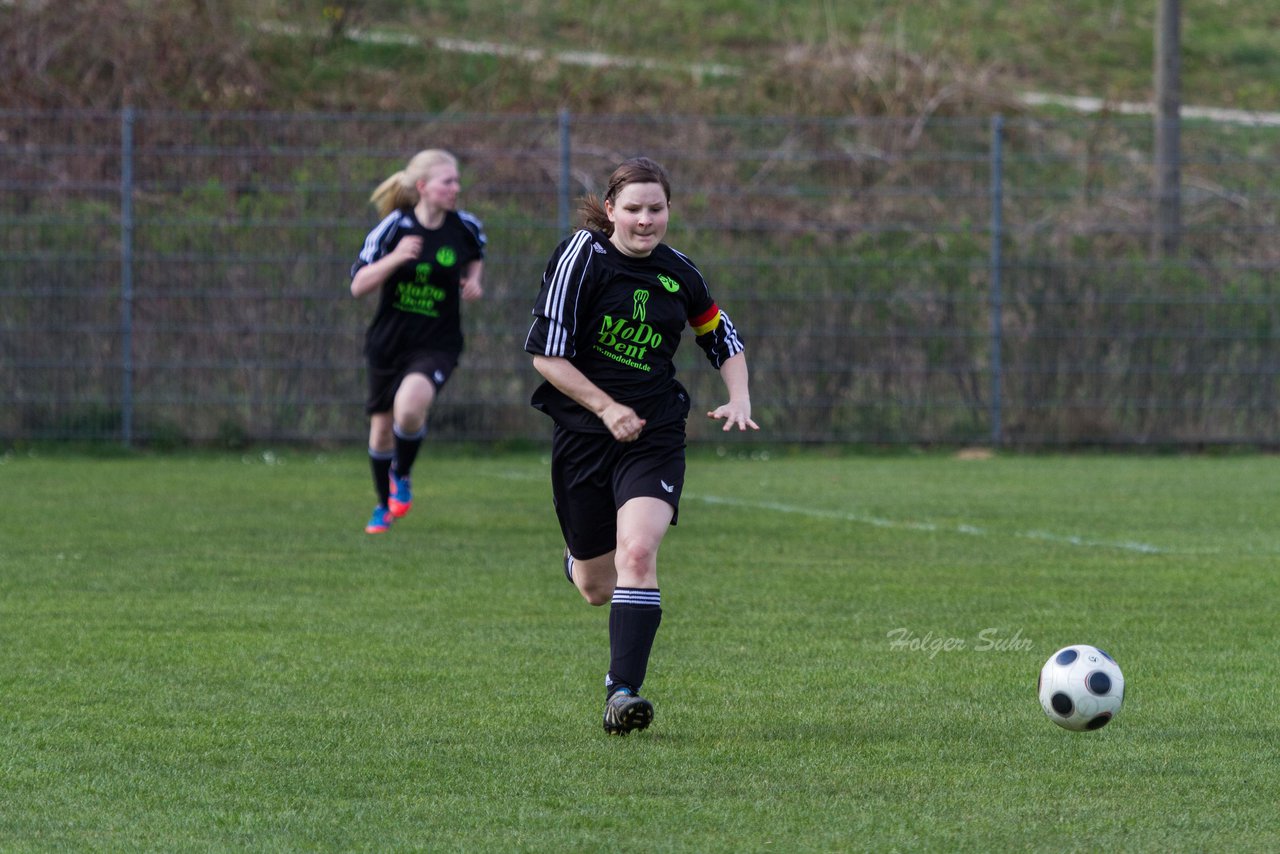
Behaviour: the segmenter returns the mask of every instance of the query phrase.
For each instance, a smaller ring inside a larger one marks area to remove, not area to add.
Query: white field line
[[[980,537],[1000,535],[995,532],[970,524],[941,525],[930,522],[903,521],[843,511],[829,511],[775,502],[761,502],[707,495],[693,495],[684,492],[684,498],[693,498],[708,504],[734,506],[865,525],[878,528],[933,533],[949,533]],[[1154,555],[1159,554],[1179,553],[1142,542],[1100,540],[1082,536],[1057,534],[1043,531],[1014,532],[1013,537],[1086,548],[1109,549]]]
[[[1007,533],[965,523],[946,525],[930,522],[899,520],[853,512],[828,510],[778,502],[757,501],[683,491],[682,497],[686,500],[700,501],[705,504],[755,509],[885,529],[913,532],[954,534],[977,537],[1006,537],[1081,548],[1111,550],[1149,555],[1218,555],[1228,553],[1218,547],[1188,548],[1167,548],[1135,540],[1102,540],[1087,536],[1032,530]],[[517,481],[543,481],[547,474],[510,470],[499,474],[501,478]],[[1271,554],[1280,553],[1280,549],[1243,548],[1238,553],[1244,555]]]
[[[732,77],[741,75],[740,69],[725,64],[674,64],[645,59],[619,57],[600,52],[582,51],[550,51],[494,42],[447,37],[423,37],[411,33],[353,28],[346,33],[347,38],[368,43],[431,47],[448,52],[508,57],[534,63],[553,59],[562,63],[590,67],[624,67],[646,69],[685,70],[695,77]],[[1154,115],[1154,104],[1147,102],[1113,102],[1099,98],[1024,91],[1017,97],[1027,106],[1058,106],[1084,113],[1109,112],[1130,115]],[[1182,118],[1261,127],[1280,127],[1280,113],[1184,105],[1181,109]],[[305,32],[301,26],[279,22],[262,22],[259,26],[263,32],[299,36]],[[312,36],[324,34],[322,30],[316,29],[308,32]]]

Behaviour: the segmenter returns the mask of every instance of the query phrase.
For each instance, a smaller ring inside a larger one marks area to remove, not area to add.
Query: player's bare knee
[[[620,539],[615,559],[619,575],[633,578],[650,576],[656,573],[658,542],[645,538]]]

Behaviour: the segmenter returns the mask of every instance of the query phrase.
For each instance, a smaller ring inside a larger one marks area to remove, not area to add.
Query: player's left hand
[[[726,421],[722,430],[728,432],[735,424],[740,431],[745,431],[748,427],[754,430],[759,430],[759,426],[751,419],[751,408],[749,402],[731,401],[706,414],[709,418]]]
[[[483,295],[482,285],[477,277],[463,279],[462,283],[461,296],[464,301],[474,301],[480,299]]]

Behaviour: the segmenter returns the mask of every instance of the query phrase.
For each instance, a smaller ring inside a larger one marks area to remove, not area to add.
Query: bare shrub
[[[64,0],[60,2],[20,2],[0,11],[0,67],[6,68],[6,85],[0,89],[0,107],[210,107],[233,108],[260,104],[263,79],[235,22],[241,19],[241,0],[189,0],[185,2],[97,0]]]

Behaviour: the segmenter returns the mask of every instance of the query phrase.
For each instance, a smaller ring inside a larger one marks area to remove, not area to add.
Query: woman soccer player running
[[[612,175],[602,201],[590,196],[584,202],[585,227],[558,245],[547,264],[525,348],[544,381],[535,392],[531,403],[554,420],[551,471],[554,505],[566,545],[564,567],[566,575],[591,606],[611,602],[609,618],[610,657],[603,722],[605,733],[623,735],[650,725],[654,705],[639,695],[662,614],[657,574],[657,553],[669,526],[676,524],[685,470],[686,421],[691,406],[687,390],[676,380],[673,358],[686,324],[724,380],[730,400],[706,414],[725,421],[724,430],[753,428],[744,347],[727,315],[717,306],[700,271],[690,259],[663,243],[670,212],[670,180],[662,167],[646,157],[623,162]]]
[[[370,197],[382,219],[366,238],[352,270],[351,293],[356,299],[378,292],[378,306],[366,333],[365,352],[368,364],[368,395],[365,409],[370,418],[369,455],[377,503],[365,529],[370,535],[388,532],[393,521],[409,512],[413,501],[411,472],[425,435],[430,408],[457,365],[463,346],[460,301],[480,299],[486,237],[479,219],[455,208],[460,187],[457,161],[450,153],[432,148],[415,154],[406,167],[382,182]]]

